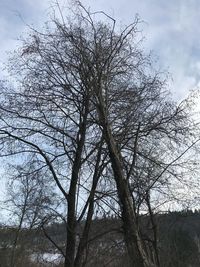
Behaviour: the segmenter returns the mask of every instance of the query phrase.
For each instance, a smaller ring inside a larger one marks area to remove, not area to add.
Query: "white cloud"
[[[145,46],[147,50],[154,50],[154,54],[157,54],[159,58],[159,64],[163,69],[167,69],[172,74],[173,80],[173,93],[179,98],[187,94],[189,88],[194,87],[199,84],[200,78],[199,72],[200,52],[200,29],[199,25],[200,21],[200,6],[198,0],[177,0],[171,1],[159,0],[126,0],[122,1],[110,0],[82,0],[83,4],[90,6],[92,10],[103,10],[112,16],[118,19],[123,24],[128,24],[134,19],[135,13],[139,13],[141,17],[146,23],[143,24],[144,31],[143,33],[146,38]],[[53,3],[49,0],[2,0],[0,6],[0,45],[1,49],[0,53],[1,61],[5,61],[5,50],[13,50],[16,45],[16,38],[25,31],[26,24],[33,24],[36,28],[40,27],[47,18],[47,16],[50,11],[49,7]],[[16,15],[16,11],[21,15],[25,22],[24,22]],[[65,0],[61,0],[61,5],[68,2]]]

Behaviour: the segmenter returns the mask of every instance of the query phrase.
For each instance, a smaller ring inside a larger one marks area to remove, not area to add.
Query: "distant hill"
[[[161,267],[200,267],[200,212],[187,210],[179,212],[171,212],[164,214],[155,215],[155,220],[158,226],[158,246],[160,257]],[[64,253],[65,246],[64,242],[66,234],[66,225],[55,223],[45,228],[45,235],[42,229],[22,229],[19,234],[17,245],[15,251],[16,267],[39,267],[62,266],[62,256],[60,251],[48,240],[46,236],[50,237]],[[103,218],[94,220],[93,221],[88,246],[88,263],[85,267],[100,267],[104,266],[117,267],[129,266],[126,255],[126,250],[123,238],[123,230],[120,221],[115,218]],[[10,262],[13,252],[13,245],[16,238],[17,228],[13,227],[8,227],[2,226],[0,229],[0,267],[10,267]],[[144,225],[146,230],[149,217],[141,216]],[[149,237],[148,233],[144,233],[144,238]],[[81,231],[81,224],[78,231]],[[80,237],[77,234],[77,239]]]

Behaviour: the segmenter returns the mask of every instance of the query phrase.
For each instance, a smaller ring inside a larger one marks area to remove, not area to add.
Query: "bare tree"
[[[105,159],[104,153],[100,153],[103,142],[101,139],[101,134],[98,128],[91,124],[92,119],[92,108],[89,102],[90,98],[90,91],[87,85],[87,80],[88,70],[82,66],[82,62],[77,58],[73,47],[70,48],[72,38],[64,33],[58,24],[54,24],[57,28],[53,34],[47,31],[45,35],[33,31],[31,39],[26,41],[18,54],[18,58],[12,68],[18,76],[20,85],[19,89],[10,89],[6,88],[1,90],[1,124],[2,122],[1,132],[2,156],[6,156],[33,155],[38,158],[41,168],[47,172],[49,177],[53,180],[63,198],[63,204],[67,210],[66,216],[67,226],[67,230],[65,260],[65,266],[79,266],[84,261],[79,259],[84,253],[86,243],[94,208],[94,194],[100,174],[100,170],[103,168]],[[78,228],[83,220],[86,220],[82,236],[80,240],[80,248],[77,249],[77,256],[76,253]],[[79,35],[78,29],[74,33]]]
[[[141,229],[137,222],[137,212],[136,200],[139,196],[141,203],[146,203],[152,219],[152,213],[149,198],[149,191],[156,185],[163,182],[163,174],[167,172],[172,165],[176,162],[192,147],[200,140],[192,136],[191,132],[194,128],[194,124],[189,120],[187,108],[188,103],[186,102],[176,106],[169,98],[166,91],[165,84],[159,73],[155,73],[152,69],[150,58],[145,56],[134,42],[136,37],[139,20],[136,18],[135,22],[127,27],[120,33],[116,33],[115,25],[115,21],[111,19],[112,26],[106,26],[100,23],[95,23],[91,13],[88,12],[81,6],[84,10],[86,15],[81,15],[82,21],[82,25],[86,24],[88,31],[84,35],[84,39],[87,45],[84,49],[82,56],[86,55],[88,68],[90,69],[90,80],[92,80],[92,85],[93,101],[97,111],[98,123],[101,129],[107,145],[119,199],[124,227],[125,240],[133,266],[159,266],[159,261],[156,250],[153,256],[151,251],[149,254],[141,234]],[[139,168],[143,159],[149,159],[147,171],[143,180],[136,175],[137,168],[136,163],[140,161]],[[154,158],[156,154],[154,148],[158,154],[164,151],[165,161],[160,157]],[[169,149],[173,149],[173,151],[179,151],[172,158],[169,153]],[[151,173],[153,164],[157,164],[156,172]],[[154,236],[156,239],[156,233],[153,220],[150,221],[154,230]],[[153,249],[157,250],[156,240]],[[181,150],[177,148],[181,146]],[[131,185],[131,178],[133,182]]]
[[[19,251],[20,243],[20,237],[21,232],[24,228],[28,230],[36,227],[39,223],[44,214],[48,215],[50,208],[57,206],[57,198],[55,192],[52,191],[52,185],[47,177],[45,172],[38,166],[36,158],[34,156],[25,160],[24,165],[15,163],[9,165],[9,169],[7,175],[7,179],[9,175],[7,194],[8,192],[8,197],[5,201],[6,206],[8,206],[10,211],[11,223],[16,228],[15,235],[12,246],[12,251],[10,259],[11,263],[10,266],[15,266],[20,264],[18,257],[16,257],[16,252]],[[25,248],[26,244],[23,244]]]
[[[64,254],[66,267],[83,266],[87,260],[87,247],[90,228],[96,204],[114,193],[114,202],[119,204],[123,227],[125,241],[132,266],[143,267],[159,266],[156,227],[154,219],[151,198],[157,188],[167,184],[169,175],[174,177],[173,168],[186,153],[198,141],[191,133],[194,127],[193,122],[189,120],[187,108],[188,101],[177,105],[170,100],[162,74],[154,71],[150,57],[145,55],[139,46],[138,37],[138,27],[140,20],[136,17],[134,22],[121,31],[117,29],[115,20],[103,12],[91,13],[78,3],[79,10],[75,14],[75,21],[67,20],[62,15],[60,20],[53,18],[52,24],[47,25],[46,31],[42,32],[32,30],[30,36],[11,60],[10,70],[17,78],[17,88],[10,89],[6,86],[2,87],[0,102],[0,130],[2,149],[2,156],[27,154],[36,155],[45,171],[55,184],[63,198],[63,204],[67,209],[66,219],[67,225],[66,250]],[[140,217],[141,211],[144,206],[150,217],[150,222],[154,240],[148,240],[144,237]],[[105,193],[100,185],[106,179],[111,180],[110,187]],[[78,227],[84,220],[84,226],[78,240]],[[104,15],[107,22],[103,22],[96,19],[97,15]],[[104,201],[105,206],[109,207],[108,202]]]

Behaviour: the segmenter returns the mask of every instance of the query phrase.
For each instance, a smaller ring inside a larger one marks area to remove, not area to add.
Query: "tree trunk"
[[[80,267],[84,266],[85,261],[86,263],[87,258],[86,253],[87,255],[87,246],[89,233],[92,220],[92,218],[94,211],[94,201],[95,191],[97,186],[101,171],[100,161],[101,159],[101,155],[102,141],[98,150],[97,159],[96,158],[95,168],[93,176],[92,189],[91,187],[90,194],[88,200],[89,205],[88,206],[88,210],[87,217],[85,223],[85,224],[79,245],[77,251],[77,253],[75,261],[75,267]]]
[[[73,165],[69,192],[67,201],[68,201],[67,227],[67,238],[65,262],[64,266],[67,267],[74,267],[75,262],[76,242],[76,199],[77,185],[79,177],[79,173],[81,168],[81,161],[82,153],[85,141],[86,129],[87,124],[88,106],[88,98],[85,104],[85,111],[83,115],[83,120],[80,124],[80,128],[78,133],[77,134],[77,147]]]
[[[123,172],[122,160],[121,152],[117,149],[117,145],[113,137],[107,117],[106,110],[102,95],[98,95],[98,100],[99,102],[97,108],[99,116],[100,123],[102,127],[104,137],[108,147],[111,162],[118,193],[121,209],[125,240],[130,260],[131,266],[134,267],[151,267],[155,266],[148,257],[144,248],[143,244],[136,221],[136,215],[133,203],[133,199]]]

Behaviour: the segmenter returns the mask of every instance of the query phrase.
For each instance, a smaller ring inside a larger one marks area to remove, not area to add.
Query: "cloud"
[[[113,0],[109,1],[104,0],[98,1],[86,0],[83,2],[88,4],[95,9],[105,9],[110,14],[121,20],[125,24],[130,23],[133,19],[135,13],[139,13],[141,18],[146,22],[143,26],[144,30],[143,33],[146,38],[145,48],[148,50],[153,50],[154,54],[158,55],[160,67],[169,71],[173,78],[173,82],[171,85],[174,95],[179,99],[187,95],[189,89],[193,88],[199,84],[199,69],[194,69],[200,60],[200,29],[199,25],[200,21],[200,6],[198,0],[177,0],[171,1],[159,0],[142,0],[138,1],[134,0],[116,1]]]
[[[143,35],[147,38],[144,45],[146,50],[153,50],[155,55],[158,55],[158,63],[161,68],[167,70],[172,74],[173,80],[172,87],[174,95],[178,98],[182,98],[187,94],[189,89],[198,85],[200,81],[199,69],[200,55],[200,29],[199,25],[200,21],[200,6],[198,0],[176,0],[172,1],[160,0],[123,0],[125,1],[117,0],[82,0],[83,4],[90,6],[92,10],[103,10],[121,22],[121,24],[128,24],[133,21],[135,14],[138,13],[145,22],[142,27],[143,29]],[[47,17],[50,12],[49,8],[53,2],[48,0],[1,0],[0,9],[0,44],[1,50],[0,52],[1,62],[6,59],[5,51],[14,49],[18,43],[15,39],[23,34],[26,28],[26,24],[30,24],[37,28],[42,26]],[[68,1],[62,0],[61,5]],[[23,19],[19,18],[19,14]]]

